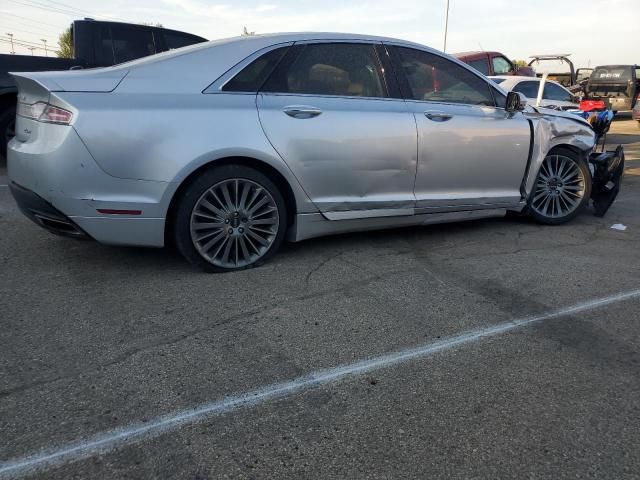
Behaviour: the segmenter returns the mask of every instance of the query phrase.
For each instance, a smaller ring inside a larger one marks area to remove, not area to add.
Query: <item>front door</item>
[[[264,85],[257,97],[259,117],[266,136],[292,171],[316,206],[331,219],[411,214],[415,205],[413,190],[417,160],[415,123],[403,100],[389,97],[387,83],[374,45],[367,43],[351,43],[332,42],[298,45],[293,47]],[[353,212],[348,216],[343,216],[346,211]]]
[[[488,81],[464,67],[436,54],[412,48],[395,47],[393,55],[408,106],[414,114],[418,130],[418,164],[415,188],[417,208],[458,209],[468,206],[476,208],[513,205],[521,201],[520,187],[525,173],[531,136],[528,122],[521,113],[507,114],[504,109],[504,95],[491,87]]]

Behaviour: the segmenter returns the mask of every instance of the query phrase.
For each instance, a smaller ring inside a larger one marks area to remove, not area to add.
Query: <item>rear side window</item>
[[[387,97],[387,91],[382,74],[382,69],[373,45],[367,44],[328,43],[306,45],[293,62],[283,62],[269,79],[262,90],[268,92],[365,97]]]
[[[555,84],[551,83],[545,83],[543,98],[551,100],[562,101],[572,101],[572,95],[561,87]],[[537,92],[536,95],[537,98]]]
[[[481,73],[485,75],[489,75],[490,73],[488,61],[485,57],[484,59],[475,60],[467,62],[469,65],[477,70]]]
[[[495,75],[500,75],[510,73],[513,69],[512,65],[508,60],[500,56],[498,56],[493,58],[492,60],[494,72]]]
[[[537,98],[539,87],[539,81],[523,81],[514,86],[512,90],[516,92],[520,92],[528,98]]]
[[[495,106],[494,99],[488,82],[484,80],[465,68],[447,59],[424,51],[403,47],[395,47],[398,54],[401,69],[406,79],[405,96],[412,99],[438,102],[477,105]]]
[[[202,42],[202,40],[190,35],[183,34],[176,32],[169,32],[165,31],[161,33],[164,35],[165,44],[168,49],[175,49],[191,45]]]
[[[244,68],[222,87],[222,91],[249,92],[257,92],[260,88],[266,79],[272,72],[289,48],[288,46],[272,50],[259,57]]]
[[[118,27],[114,26],[111,30],[115,63],[121,63],[154,54],[156,53],[152,30],[147,28]]]
[[[114,64],[113,47],[111,37],[111,29],[107,26],[101,26],[97,32],[95,39],[94,52],[94,62],[95,66],[109,66]]]

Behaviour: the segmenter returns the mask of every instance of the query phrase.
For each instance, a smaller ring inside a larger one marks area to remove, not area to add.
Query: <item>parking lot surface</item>
[[[608,142],[625,144],[628,162],[621,196],[603,219],[586,213],[567,225],[547,228],[516,217],[338,236],[285,245],[279,254],[261,268],[221,275],[199,273],[170,251],[114,247],[56,237],[33,225],[19,213],[6,187],[0,187],[0,478],[222,478],[640,478],[640,132],[636,122],[623,118],[614,123]],[[335,376],[313,383],[308,376],[329,371]],[[403,353],[417,348],[424,352],[404,358]],[[511,321],[536,320],[516,327]],[[609,228],[622,223],[626,231]]]

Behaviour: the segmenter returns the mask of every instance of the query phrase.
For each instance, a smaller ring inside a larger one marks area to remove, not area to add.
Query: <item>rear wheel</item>
[[[272,181],[265,175],[251,168],[238,165],[228,165],[208,170],[187,187],[177,207],[174,225],[174,242],[181,254],[191,263],[211,272],[222,272],[242,269],[260,265],[278,249],[284,238],[286,227],[286,208],[282,195]]]
[[[587,204],[590,196],[591,188],[591,180],[588,166],[573,151],[565,149],[556,149],[545,158],[540,168],[529,202],[529,211],[533,218],[541,223],[550,224],[561,224],[573,219]]]

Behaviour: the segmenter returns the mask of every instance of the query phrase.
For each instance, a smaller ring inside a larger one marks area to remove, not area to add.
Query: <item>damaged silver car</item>
[[[329,234],[402,226],[437,223],[504,215],[507,211],[527,213],[541,223],[558,224],[572,219],[594,198],[602,215],[617,194],[623,162],[621,151],[594,155],[595,136],[588,122],[569,114],[528,107],[522,95],[504,90],[463,63],[430,48],[401,40],[350,34],[310,33],[254,36],[222,40],[184,48],[108,68],[80,71],[13,74],[20,88],[16,135],[9,145],[8,170],[11,191],[25,215],[53,233],[94,239],[103,243],[157,247],[174,244],[187,260],[209,271],[228,271],[258,265],[275,252],[283,240],[297,241]]]

